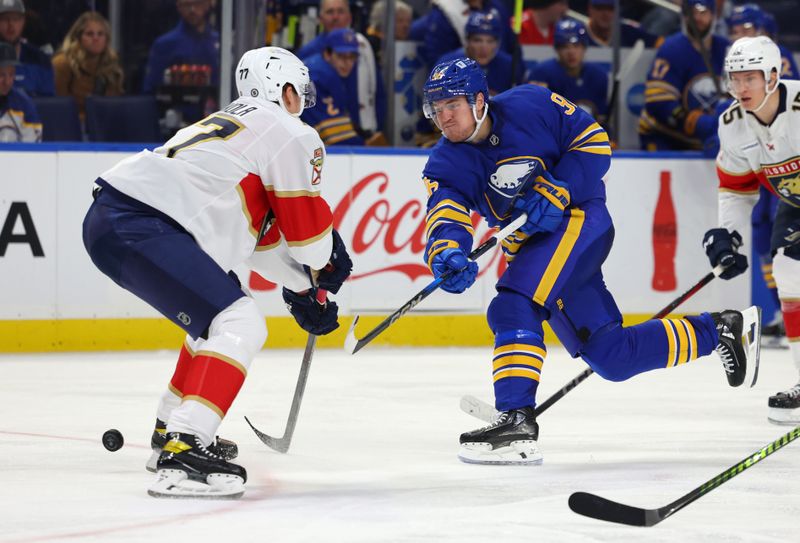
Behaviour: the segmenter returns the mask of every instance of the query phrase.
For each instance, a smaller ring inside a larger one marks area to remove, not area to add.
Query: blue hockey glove
[[[748,267],[747,257],[737,252],[738,248],[742,245],[742,239],[740,235],[737,231],[730,232],[724,228],[717,228],[709,230],[704,236],[703,241],[703,246],[713,268],[720,264],[726,268],[719,277],[726,280],[737,276],[745,272]]]
[[[520,195],[514,203],[514,209],[527,213],[529,219],[519,230],[525,234],[530,235],[537,232],[552,232],[556,230],[563,219],[564,212],[570,204],[570,195],[568,186],[565,182],[555,179],[548,172],[544,172],[536,180],[531,188],[525,193]]]
[[[477,263],[469,260],[466,253],[461,248],[448,248],[436,254],[433,258],[431,265],[434,276],[438,278],[447,273],[452,272],[441,284],[442,289],[448,292],[456,294],[462,293],[473,284],[477,276],[478,271],[478,267]]]
[[[339,289],[349,276],[353,268],[353,264],[350,258],[345,245],[341,237],[337,231],[333,228],[332,232],[333,238],[333,248],[329,263],[324,269],[320,271],[317,277],[317,283],[319,287],[334,294],[338,293]]]
[[[339,327],[338,318],[338,307],[336,303],[329,300],[322,304],[317,301],[317,289],[310,289],[302,293],[296,293],[283,287],[283,298],[290,312],[302,329],[314,335],[325,335]]]

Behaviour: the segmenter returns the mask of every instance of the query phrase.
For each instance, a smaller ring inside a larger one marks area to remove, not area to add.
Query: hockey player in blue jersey
[[[702,149],[704,145],[713,145],[716,140],[717,124],[716,105],[722,97],[719,80],[728,43],[727,39],[712,34],[715,4],[714,0],[683,0],[683,30],[667,38],[659,49],[648,74],[645,90],[645,104],[639,120],[639,130],[641,145],[644,150],[673,150]],[[713,73],[710,73],[703,58],[702,50],[707,51]]]
[[[558,58],[542,62],[533,69],[529,78],[530,82],[545,86],[552,91],[568,99],[588,112],[603,125],[607,112],[607,102],[608,78],[605,72],[596,66],[584,63],[588,40],[586,27],[582,23],[569,19],[563,19],[556,24],[554,32],[554,45]]]
[[[494,95],[504,91],[524,81],[524,75],[519,68],[516,80],[512,80],[512,56],[499,48],[504,26],[497,14],[493,12],[487,13],[473,10],[469,15],[465,29],[466,39],[466,47],[457,49],[443,56],[438,63],[458,58],[467,57],[476,61],[484,71],[488,83],[490,95]]]
[[[488,307],[487,319],[495,338],[492,365],[496,407],[501,413],[494,424],[461,435],[459,459],[471,463],[541,464],[543,458],[537,444],[539,428],[534,418],[535,396],[546,353],[542,324],[547,320],[571,356],[580,356],[602,377],[619,382],[645,371],[682,364],[718,350],[730,385],[739,387],[758,365],[758,344],[750,341],[746,332],[753,327],[753,339],[759,339],[758,308],[673,319],[654,320],[624,329],[616,303],[604,284],[601,267],[613,243],[614,229],[605,201],[604,176],[609,167],[611,151],[607,135],[591,116],[558,94],[534,85],[520,85],[487,101],[487,83],[479,66],[471,59],[460,59],[437,65],[424,86],[423,111],[442,130],[443,138],[434,146],[422,175],[428,191],[425,259],[436,278],[450,272],[441,287],[449,293],[462,293],[476,280],[478,264],[466,258],[474,240],[470,212],[476,211],[493,227],[501,226],[526,213],[527,223],[501,243],[509,265],[496,284],[497,294]]]

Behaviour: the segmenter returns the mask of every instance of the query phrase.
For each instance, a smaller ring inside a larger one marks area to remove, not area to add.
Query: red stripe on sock
[[[796,300],[787,301],[782,299],[781,304],[787,338],[791,339],[796,338],[800,338],[800,301]]]
[[[191,370],[185,381],[183,392],[185,396],[191,395],[200,397],[217,407],[224,416],[237,395],[245,379],[245,375],[240,368],[223,359],[205,355],[199,355],[194,358]]]
[[[184,343],[181,349],[173,376],[170,381],[171,386],[177,391],[183,394],[185,381],[191,367],[191,363],[193,359],[193,354]]]

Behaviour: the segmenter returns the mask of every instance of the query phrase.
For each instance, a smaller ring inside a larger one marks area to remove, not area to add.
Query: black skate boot
[[[710,314],[716,325],[719,341],[716,350],[722,361],[730,387],[738,387],[747,380],[751,388],[757,380],[760,356],[761,322],[761,309],[755,305],[741,312],[733,310]]]
[[[162,450],[157,462],[157,472],[158,478],[155,484],[148,490],[148,494],[154,497],[224,499],[235,499],[242,496],[247,478],[246,470],[241,466],[229,462],[204,447],[197,436],[191,434],[174,432],[168,434],[168,440]]]
[[[786,391],[780,392],[770,397],[768,401],[769,410],[768,419],[771,423],[782,425],[796,425],[800,424],[800,383]]]
[[[527,464],[534,465],[542,463],[543,459],[537,443],[539,427],[535,420],[533,407],[524,407],[498,413],[497,418],[493,423],[487,426],[461,435],[460,440],[461,447],[458,455],[459,459],[466,463],[489,464]]]
[[[146,470],[155,473],[157,461],[162,449],[167,441],[166,423],[156,418],[156,424],[151,439],[151,445],[152,453],[146,465]],[[209,451],[228,461],[235,459],[238,455],[238,447],[236,443],[216,436],[215,441],[208,447]]]

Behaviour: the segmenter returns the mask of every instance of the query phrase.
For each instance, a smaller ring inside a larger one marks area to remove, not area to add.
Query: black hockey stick
[[[359,339],[355,335],[355,327],[359,319],[359,315],[355,315],[345,341],[344,349],[350,354],[354,354],[368,344],[401,317],[438,289],[442,282],[446,280],[454,272],[448,272],[435,279],[402,306],[390,315],[363,337]],[[481,244],[468,255],[469,260],[475,260],[493,248],[499,241],[510,235],[524,225],[527,220],[527,215],[523,214]]]
[[[245,415],[244,419],[263,443],[274,450],[281,453],[286,453],[289,449],[296,424],[309,372],[311,362],[315,348],[317,336],[313,334],[309,334],[304,353],[288,418],[283,436],[279,438],[272,437],[258,430],[249,420]]]
[[[271,448],[281,453],[286,453],[289,449],[296,424],[307,380],[311,362],[315,348],[317,336],[313,334],[309,334],[306,345],[286,426],[283,436],[279,438],[275,438],[260,431],[252,424],[245,415],[245,420],[262,442]],[[317,289],[316,295],[317,301],[323,307],[327,301],[327,291],[323,289]]]
[[[662,318],[667,315],[709,283],[725,269],[722,265],[718,265],[694,285],[653,316],[652,319],[657,319]],[[567,383],[560,389],[535,408],[534,415],[539,416],[582,382],[594,373],[593,368],[588,368]],[[465,396],[461,402],[462,409],[471,414],[483,419],[487,410],[482,401],[470,396]]]
[[[573,493],[569,498],[569,506],[572,511],[585,516],[605,521],[636,526],[652,526],[662,521],[688,505],[785,446],[800,437],[800,425],[786,434],[747,457],[678,499],[667,505],[656,509],[646,509],[630,506],[609,500],[596,495],[584,492]]]

